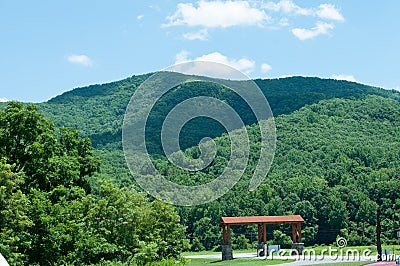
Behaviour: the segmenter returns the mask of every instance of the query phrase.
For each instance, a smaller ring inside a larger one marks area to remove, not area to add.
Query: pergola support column
[[[230,225],[223,225],[222,228],[223,232],[223,236],[222,253],[222,260],[232,260],[233,258],[233,252],[231,244],[230,233]]]
[[[267,235],[266,225],[264,222],[263,227],[263,243],[266,244],[267,239],[266,235]]]
[[[301,223],[292,223],[292,242],[295,243],[300,243],[301,241]]]
[[[292,255],[295,254],[295,255],[302,254],[304,250],[304,243],[301,242],[302,238],[301,231],[301,223],[292,223],[292,242],[293,240],[292,247]]]
[[[267,235],[266,223],[261,223],[263,224],[258,224],[258,238],[257,253],[257,257],[263,257],[268,255],[267,252],[267,245],[266,243],[267,239],[266,235]]]

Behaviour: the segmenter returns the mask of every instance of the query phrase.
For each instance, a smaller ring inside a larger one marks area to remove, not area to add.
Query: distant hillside
[[[99,85],[92,85],[87,87],[79,88],[67,92],[52,99],[45,103],[38,104],[40,110],[60,127],[73,127],[79,129],[84,136],[89,136],[92,140],[94,146],[97,147],[120,141],[120,137],[122,122],[126,107],[135,90],[149,75],[135,76],[120,81]]]
[[[216,201],[204,205],[188,208],[178,208],[182,223],[187,227],[187,236],[191,239],[193,251],[219,247],[221,238],[218,223],[221,216],[240,215],[270,215],[301,214],[306,221],[303,233],[304,241],[308,246],[317,243],[331,244],[338,235],[345,237],[350,245],[366,245],[374,243],[377,205],[382,205],[383,242],[387,244],[395,243],[395,232],[391,229],[400,227],[400,216],[395,210],[400,209],[400,93],[351,82],[316,78],[293,77],[273,80],[255,80],[268,99],[276,118],[277,134],[277,149],[271,171],[259,188],[252,192],[248,192],[248,183],[259,155],[259,133],[253,117],[239,99],[223,88],[198,83],[182,86],[165,95],[151,117],[149,142],[153,152],[158,153],[157,129],[166,111],[183,99],[203,94],[225,100],[235,108],[248,126],[251,150],[248,167],[243,177],[233,189]],[[121,146],[121,126],[126,106],[135,90],[149,75],[143,75],[108,84],[90,86],[73,90],[40,105],[40,109],[60,126],[71,126],[81,130],[82,134],[91,138],[103,162],[101,173],[97,178],[113,180],[120,186],[135,185],[134,181],[127,168]],[[153,156],[156,167],[172,181],[182,184],[201,184],[216,178],[223,170],[230,151],[228,138],[220,127],[212,123],[200,126],[201,120],[197,120],[187,127],[189,134],[181,138],[188,155],[194,157],[198,156],[197,140],[203,136],[219,137],[215,138],[219,151],[210,166],[199,172],[186,172],[170,165],[163,156]],[[267,239],[274,243],[290,243],[290,228],[286,226],[269,226]],[[257,230],[251,227],[234,228],[233,241],[242,234],[250,240],[255,238]]]
[[[72,90],[39,105],[40,110],[44,113],[59,126],[72,127],[79,129],[83,135],[91,138],[95,148],[110,147],[120,147],[122,121],[127,104],[138,86],[152,74],[134,76],[120,81],[99,85],[93,85]],[[400,93],[351,82],[307,77],[293,77],[288,78],[265,80],[254,80],[266,96],[269,102],[274,115],[288,114],[306,105],[316,103],[323,99],[340,98],[359,98],[365,95],[376,95],[400,100]],[[246,125],[254,123],[255,119],[243,102],[227,90],[221,92],[220,88],[202,84],[189,84],[164,96],[160,109],[155,108],[155,117],[150,125],[151,132],[159,132],[160,123],[168,110],[181,100],[198,95],[204,95],[225,100],[239,112]],[[204,128],[205,120],[197,119],[188,124],[184,129],[181,135],[181,147],[186,148],[196,145],[204,136],[213,137],[219,136],[225,131],[218,123],[207,121],[208,126]],[[159,139],[153,133],[150,137],[150,149],[154,153],[161,153]]]
[[[255,126],[248,126],[251,153],[245,174],[235,187],[217,201],[191,208],[179,208],[180,215],[188,229],[188,233],[206,248],[218,247],[220,242],[218,222],[221,216],[256,215],[276,215],[301,214],[305,221],[303,235],[306,246],[318,243],[332,244],[338,235],[346,238],[350,245],[372,245],[375,241],[376,208],[380,204],[382,209],[383,240],[386,244],[395,243],[396,239],[394,228],[400,228],[400,215],[397,211],[400,205],[400,105],[397,101],[376,96],[367,96],[362,99],[329,99],[300,109],[290,114],[278,116],[275,121],[277,126],[277,148],[271,171],[259,188],[251,192],[247,191],[259,154],[256,152],[260,149],[259,134]],[[218,150],[217,155],[209,167],[199,172],[193,173],[171,165],[166,159],[156,160],[157,169],[175,183],[195,185],[205,183],[215,179],[223,172],[230,155],[229,137],[225,135],[215,139]],[[273,243],[286,244],[291,242],[285,235],[290,235],[290,226],[269,226],[267,239]],[[256,228],[240,227],[234,229],[235,235],[244,234],[248,239],[257,234]],[[185,151],[190,156],[195,157],[198,151],[195,147]]]

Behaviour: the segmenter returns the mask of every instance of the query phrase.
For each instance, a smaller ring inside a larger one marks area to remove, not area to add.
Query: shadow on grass
[[[275,260],[267,259],[245,258],[234,258],[233,260],[229,260],[223,261],[220,259],[210,259],[202,258],[200,259],[190,259],[188,266],[189,264],[189,266],[208,265],[206,264],[213,265],[219,265],[223,266],[224,265],[245,266],[250,265],[248,266],[269,265],[273,265],[291,262],[295,260]]]

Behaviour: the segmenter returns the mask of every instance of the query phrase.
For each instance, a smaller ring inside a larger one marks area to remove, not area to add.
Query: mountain
[[[182,184],[203,184],[215,178],[222,172],[229,158],[229,140],[222,127],[203,120],[194,120],[187,128],[180,140],[187,155],[198,158],[198,140],[205,136],[214,137],[218,148],[217,156],[210,166],[199,172],[187,172],[171,165],[162,155],[157,134],[166,112],[183,99],[200,95],[210,96],[224,100],[242,115],[250,136],[250,159],[243,178],[225,195],[216,201],[195,207],[177,207],[183,224],[188,227],[187,234],[192,240],[194,250],[218,248],[220,241],[220,230],[218,223],[221,216],[238,215],[266,215],[301,214],[305,219],[304,238],[305,244],[332,243],[338,235],[345,237],[352,245],[372,244],[374,239],[377,205],[381,205],[384,228],[383,242],[394,243],[394,231],[390,228],[398,228],[400,216],[394,211],[400,207],[400,183],[397,179],[400,175],[400,93],[351,82],[316,78],[292,77],[290,78],[255,81],[266,96],[273,111],[277,128],[277,148],[271,171],[259,188],[252,192],[248,192],[248,184],[259,155],[259,129],[254,123],[254,118],[236,96],[216,86],[208,86],[199,83],[182,86],[165,95],[151,118],[150,129],[154,136],[148,136],[150,150],[158,170],[166,174],[170,180]],[[103,161],[102,172],[97,178],[112,180],[121,186],[135,184],[125,163],[121,145],[121,128],[126,106],[138,86],[150,75],[136,76],[117,82],[75,89],[39,105],[40,110],[53,120],[57,126],[75,127],[91,139]],[[290,228],[283,226],[269,226],[268,238],[272,242],[289,243]],[[256,228],[238,227],[233,234],[237,236],[243,234],[250,240],[256,233]]]
[[[233,189],[214,202],[191,208],[183,207],[178,209],[184,224],[188,226],[188,233],[200,247],[217,248],[220,242],[218,222],[221,216],[256,215],[285,215],[300,214],[306,220],[302,239],[308,245],[333,243],[338,236],[345,237],[350,245],[371,245],[375,243],[376,210],[379,205],[382,209],[383,239],[386,244],[395,243],[396,239],[394,228],[399,228],[400,214],[396,211],[400,206],[400,105],[396,100],[370,95],[359,99],[331,99],[303,107],[291,114],[278,116],[275,121],[277,128],[277,147],[272,167],[263,183],[254,191],[249,191],[248,186],[259,158],[260,135],[256,125],[248,127],[251,151],[245,173]],[[211,165],[202,171],[193,173],[174,166],[164,159],[159,159],[154,162],[158,170],[175,183],[195,185],[203,184],[216,179],[226,167],[230,154],[229,137],[225,134],[215,140],[218,152]],[[289,245],[290,241],[286,236],[290,234],[290,226],[269,226],[267,239],[272,243]],[[234,228],[236,236],[242,234],[249,238],[257,233],[255,226]],[[187,156],[196,157],[197,148],[191,148],[186,151]]]
[[[79,88],[67,92],[39,105],[40,110],[50,118],[57,126],[72,127],[79,129],[84,136],[90,137],[95,148],[112,147],[120,147],[122,121],[127,104],[138,86],[152,74],[134,76],[120,81],[99,85],[92,85],[87,87]],[[383,89],[346,81],[305,77],[291,77],[289,78],[263,80],[261,79],[254,80],[268,100],[274,115],[288,114],[306,105],[313,104],[325,99],[338,98],[359,98],[365,95],[377,95],[400,100],[400,93],[395,91],[388,91]],[[255,120],[245,103],[236,97],[228,90],[221,92],[221,89],[215,86],[196,83],[187,85],[166,95],[161,107],[164,111],[160,116],[165,116],[165,110],[168,110],[181,100],[189,96],[204,95],[217,98],[226,101],[242,114],[245,125],[253,124]],[[187,131],[191,134],[185,134],[185,128],[182,134],[181,147],[186,148],[196,145],[204,136],[217,137],[226,131],[216,123],[210,122],[208,127],[204,128],[204,120],[199,119],[188,125]],[[159,139],[151,139],[153,153],[162,153]],[[157,130],[159,120],[163,121],[162,117],[157,117],[154,126],[151,131]]]

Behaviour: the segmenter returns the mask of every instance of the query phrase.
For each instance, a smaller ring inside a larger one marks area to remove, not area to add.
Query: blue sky
[[[1,80],[0,85],[0,101],[13,100],[28,102],[42,102],[76,87],[118,80],[134,75],[161,70],[175,63],[190,60],[210,60],[228,64],[244,72],[253,78],[272,78],[299,75],[353,80],[363,83],[393,89],[400,89],[400,19],[398,13],[400,9],[400,0],[377,1],[373,0],[315,0],[193,1],[138,1],[134,0],[104,1],[50,0],[34,1],[2,0],[0,4],[0,46],[1,50],[0,65]]]

